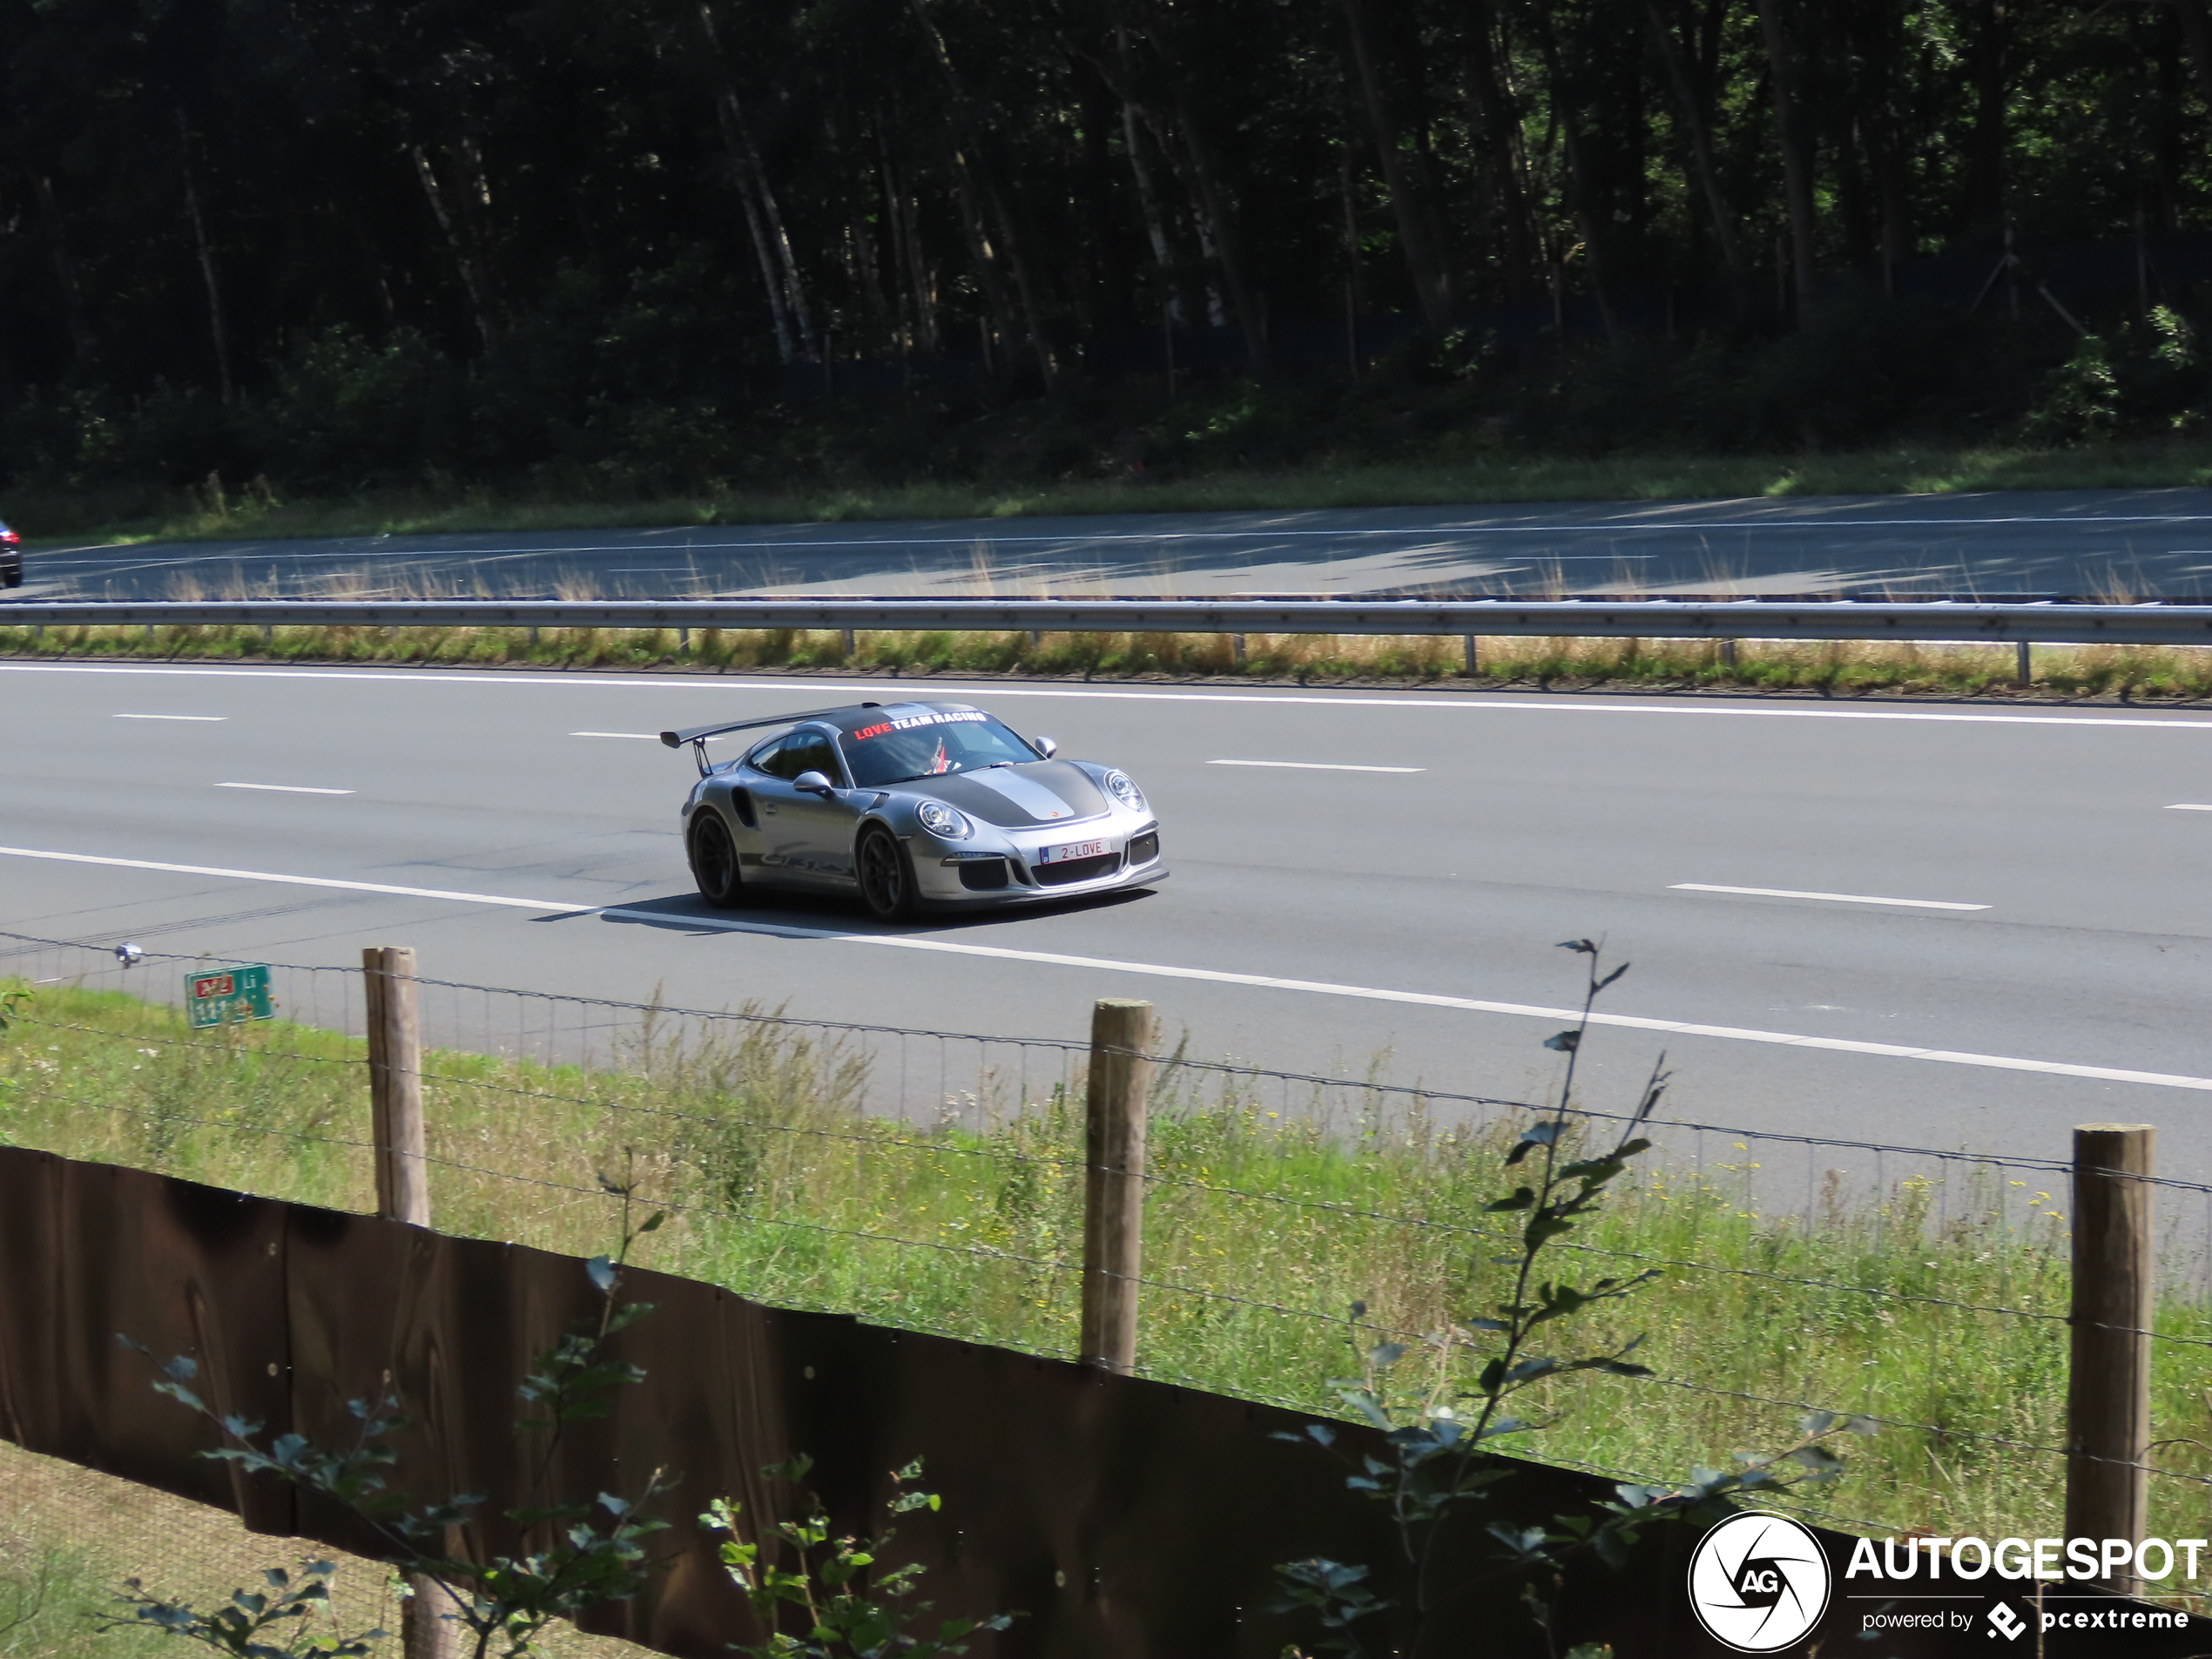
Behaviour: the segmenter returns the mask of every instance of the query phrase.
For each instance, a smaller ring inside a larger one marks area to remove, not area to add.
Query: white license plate
[[[1039,862],[1049,864],[1103,855],[1109,852],[1109,845],[1102,840],[1051,846],[1042,849]]]

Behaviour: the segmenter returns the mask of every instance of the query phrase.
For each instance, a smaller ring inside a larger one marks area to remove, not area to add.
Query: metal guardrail
[[[327,600],[0,602],[0,626],[319,626],[900,631],[1537,637],[1677,637],[2212,645],[2212,604],[2027,603],[1714,600],[1013,600],[980,599],[543,600],[331,601]]]

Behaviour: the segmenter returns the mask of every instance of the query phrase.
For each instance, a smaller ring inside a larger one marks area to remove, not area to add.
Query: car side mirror
[[[833,793],[835,787],[829,778],[819,771],[809,771],[800,773],[793,781],[794,787],[801,792],[826,795]]]
[[[1033,739],[1032,746],[1049,759],[1055,754],[1058,745],[1055,739],[1048,736],[1039,736]]]

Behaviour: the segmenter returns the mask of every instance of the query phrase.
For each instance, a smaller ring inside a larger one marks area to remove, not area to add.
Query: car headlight
[[[1145,798],[1132,779],[1118,768],[1107,772],[1104,780],[1107,788],[1123,806],[1133,811],[1143,812],[1146,806]]]
[[[973,833],[973,826],[963,814],[946,804],[934,800],[921,802],[917,810],[917,815],[923,826],[932,833],[944,840],[956,840],[968,839]]]

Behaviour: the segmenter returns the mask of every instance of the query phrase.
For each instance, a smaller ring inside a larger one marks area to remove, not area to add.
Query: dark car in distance
[[[0,523],[0,587],[13,588],[22,585],[24,578],[20,536],[3,523]]]

